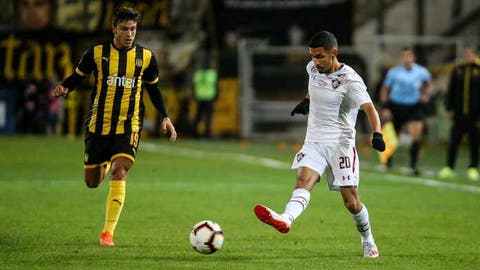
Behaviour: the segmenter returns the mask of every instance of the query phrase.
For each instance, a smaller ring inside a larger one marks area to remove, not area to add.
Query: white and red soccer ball
[[[203,220],[194,225],[191,230],[190,235],[190,242],[193,248],[200,253],[205,254],[210,254],[215,252],[220,249],[223,244],[224,238],[223,232],[220,226],[216,223],[210,220]]]

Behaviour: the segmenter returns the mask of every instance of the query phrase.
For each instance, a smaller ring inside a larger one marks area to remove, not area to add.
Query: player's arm
[[[95,64],[93,58],[93,48],[89,48],[83,55],[78,65],[73,74],[68,77],[60,84],[55,87],[50,93],[55,97],[62,96],[66,96],[70,90],[74,90],[83,79],[92,71]]]
[[[167,130],[170,134],[170,140],[175,142],[177,135],[175,129],[168,115],[168,112],[165,103],[163,95],[158,86],[158,82],[150,84],[146,83],[146,88],[152,103],[154,106],[160,113],[162,117],[162,129],[163,133],[167,133]]]
[[[79,83],[80,83],[83,78],[84,77],[78,74],[79,73],[74,72],[73,74],[68,77],[60,84],[55,87],[51,92],[54,97],[62,96],[66,96],[70,89],[74,90]]]
[[[177,136],[176,131],[168,115],[168,112],[163,95],[158,85],[159,79],[157,66],[155,56],[152,54],[149,65],[144,72],[144,82],[151,101],[154,106],[160,113],[162,117],[162,129],[163,133],[170,132],[170,141],[175,141]]]
[[[385,143],[383,139],[383,136],[381,132],[381,124],[378,112],[377,111],[372,102],[368,102],[361,105],[360,108],[362,110],[366,113],[367,117],[368,120],[373,132],[372,141],[372,147],[381,152],[385,151]]]
[[[310,101],[309,98],[309,94],[307,93],[303,100],[295,106],[293,110],[291,111],[290,115],[293,116],[298,113],[299,114],[307,115],[309,112],[309,105]]]

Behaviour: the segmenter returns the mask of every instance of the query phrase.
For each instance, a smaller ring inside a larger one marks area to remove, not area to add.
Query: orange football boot
[[[114,242],[113,241],[113,237],[110,233],[106,232],[102,232],[100,238],[100,245],[103,246],[115,246]]]
[[[254,211],[258,219],[263,222],[273,227],[277,230],[282,233],[288,233],[290,229],[290,225],[283,216],[280,215],[275,212],[267,207],[259,204],[254,207]]]

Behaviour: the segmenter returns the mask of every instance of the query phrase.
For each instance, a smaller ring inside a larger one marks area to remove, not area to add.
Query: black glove
[[[372,147],[380,152],[383,152],[385,149],[386,148],[382,133],[376,132],[373,133],[372,142]]]
[[[308,98],[304,98],[299,104],[297,104],[291,112],[290,115],[293,116],[298,113],[299,114],[307,115],[309,112],[309,100]]]

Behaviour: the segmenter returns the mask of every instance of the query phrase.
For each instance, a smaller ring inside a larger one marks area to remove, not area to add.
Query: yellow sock
[[[106,216],[104,228],[103,227],[103,232],[109,232],[113,237],[114,231],[116,226],[124,204],[125,198],[126,182],[122,180],[111,180],[110,183],[109,191],[106,202]]]

